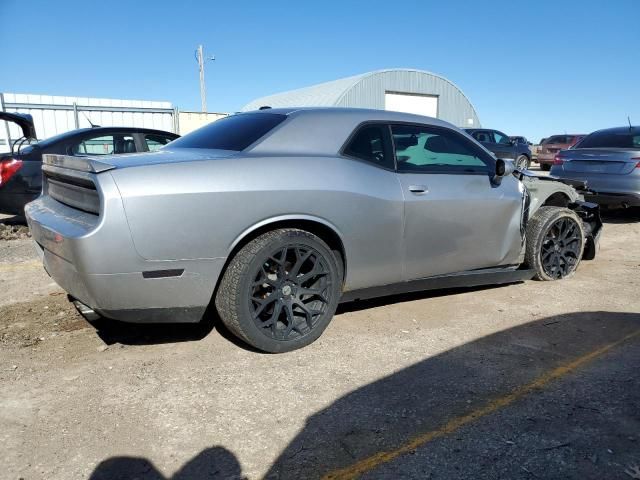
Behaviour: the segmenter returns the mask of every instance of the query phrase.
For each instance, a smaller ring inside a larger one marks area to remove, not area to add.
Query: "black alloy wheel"
[[[573,218],[567,217],[563,217],[553,223],[546,233],[544,237],[540,254],[543,268],[549,277],[556,279],[560,279],[565,277],[572,273],[579,260],[579,255],[581,255],[582,232],[579,226]]]
[[[275,340],[288,340],[306,335],[313,330],[320,316],[327,311],[332,296],[330,269],[327,261],[317,250],[305,245],[287,245],[272,252],[260,267],[255,276],[249,296],[249,300],[252,311],[252,320],[262,333]]]
[[[528,267],[534,270],[537,279],[547,281],[563,279],[573,275],[581,260],[584,252],[585,236],[582,221],[575,212],[567,208],[560,207],[542,206],[535,213],[529,221],[526,228],[525,263]]]
[[[322,239],[310,232],[293,228],[284,228],[267,232],[250,241],[235,254],[226,269],[216,293],[215,304],[225,326],[235,335],[252,346],[266,352],[275,353],[287,352],[310,344],[320,336],[333,317],[342,292],[343,264],[339,252],[334,252]]]

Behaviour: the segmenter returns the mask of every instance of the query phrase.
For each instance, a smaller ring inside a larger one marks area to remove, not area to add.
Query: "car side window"
[[[114,137],[111,135],[106,135],[97,137],[84,139],[78,143],[72,145],[71,150],[72,155],[108,155],[114,153]]]
[[[482,131],[472,132],[472,137],[478,141],[478,142],[485,143],[489,143],[493,142],[493,140],[489,132]]]
[[[157,134],[145,134],[144,136],[149,151],[153,152],[159,150],[163,146],[169,143],[173,139],[163,135]]]
[[[388,125],[376,124],[374,125],[366,125],[362,127],[357,131],[343,151],[345,155],[360,159],[381,167],[390,169],[394,169],[394,164],[390,146],[388,143]]]
[[[493,134],[495,143],[505,145],[510,145],[511,141],[509,137],[502,133],[494,130]]]
[[[106,155],[128,153],[132,153],[136,152],[135,142],[132,135],[106,135],[90,138],[86,138],[79,142],[71,146],[71,154],[80,156],[87,155]]]
[[[396,159],[399,172],[428,173],[487,173],[489,169],[483,158],[481,151],[463,137],[455,132],[444,128],[406,125],[392,125],[392,137],[394,142]]]

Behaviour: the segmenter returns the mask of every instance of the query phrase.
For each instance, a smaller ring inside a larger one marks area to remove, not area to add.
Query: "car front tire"
[[[540,166],[541,170],[544,171],[550,171],[551,169],[551,165],[547,163],[541,163]]]
[[[584,247],[584,232],[582,222],[576,213],[566,208],[558,207],[542,206],[527,223],[525,261],[527,266],[536,272],[535,276],[538,280],[549,281],[567,278],[574,274],[583,255]]]
[[[215,301],[218,312],[225,326],[239,338],[257,349],[271,353],[287,352],[309,345],[319,337],[332,319],[338,304],[342,287],[341,263],[323,240],[311,233],[303,230],[287,228],[271,231],[259,236],[242,247],[228,265],[219,286]]]

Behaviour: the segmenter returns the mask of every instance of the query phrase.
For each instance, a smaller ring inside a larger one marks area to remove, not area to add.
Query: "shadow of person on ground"
[[[362,464],[366,466],[359,474],[324,478],[437,478],[456,479],[479,478],[558,478],[593,479],[622,477],[624,468],[640,461],[638,451],[640,388],[636,373],[640,365],[640,313],[578,312],[542,318],[456,346],[350,392],[308,418],[302,430],[286,446],[270,445],[282,452],[264,477],[269,480],[314,479]],[[242,478],[236,456],[221,446],[203,451],[171,478],[175,479],[198,478]],[[117,457],[102,461],[90,479],[163,479],[149,459]],[[384,361],[379,352],[371,352],[371,362]],[[402,355],[402,345],[398,344],[398,355]],[[392,459],[390,453],[401,451]],[[264,445],[255,445],[258,452]]]
[[[133,457],[113,457],[101,462],[95,469],[89,478],[91,480],[190,480],[202,479],[223,480],[242,480],[246,478],[242,476],[241,467],[234,454],[224,447],[216,446],[204,450],[178,470],[175,474],[168,479],[157,470],[151,461],[143,458]]]

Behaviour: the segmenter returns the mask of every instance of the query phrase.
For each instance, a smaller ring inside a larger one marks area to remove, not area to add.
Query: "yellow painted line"
[[[450,434],[463,427],[483,417],[511,404],[529,394],[544,387],[549,383],[572,372],[624,342],[636,337],[640,336],[640,329],[613,343],[608,344],[574,360],[569,363],[560,366],[542,375],[530,383],[516,389],[507,395],[491,401],[482,407],[462,416],[454,418],[438,429],[421,434],[411,439],[403,445],[393,450],[380,452],[347,467],[330,472],[323,476],[323,480],[340,480],[353,479],[401,456],[413,452],[418,448],[440,437]]]
[[[42,261],[33,261],[23,262],[15,264],[11,264],[1,265],[0,263],[0,272],[7,271],[17,271],[27,269],[43,268]]]

